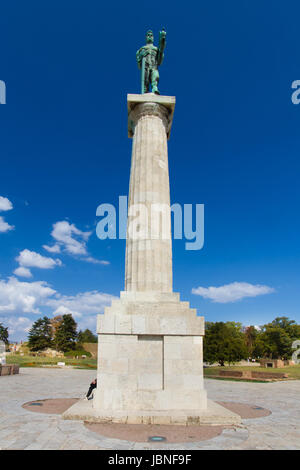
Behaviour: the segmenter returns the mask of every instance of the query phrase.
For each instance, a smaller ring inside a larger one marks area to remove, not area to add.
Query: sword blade
[[[145,92],[145,57],[143,57],[142,62],[141,79],[141,93],[144,94]]]

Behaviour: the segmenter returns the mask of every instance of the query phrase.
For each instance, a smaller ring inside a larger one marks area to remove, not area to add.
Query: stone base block
[[[68,420],[83,420],[91,422],[108,423],[137,424],[181,425],[237,425],[241,423],[241,417],[218,404],[210,400],[207,400],[207,408],[204,410],[186,410],[146,411],[134,411],[130,410],[126,411],[118,412],[114,410],[105,410],[105,412],[100,412],[93,407],[93,400],[80,400],[63,413],[62,418]]]
[[[106,307],[104,315],[98,315],[97,331],[98,335],[98,387],[94,397],[94,406],[98,414],[105,415],[113,410],[123,413],[140,413],[163,412],[167,410],[205,410],[207,405],[207,397],[203,385],[203,367],[202,338],[204,334],[204,318],[196,315],[196,310],[189,307],[189,303],[180,301],[179,294],[170,292],[121,292],[120,298],[113,301],[111,307]]]
[[[143,379],[144,381],[143,388],[134,389],[134,387],[124,389],[121,385],[119,389],[115,387],[104,387],[102,381],[102,386],[94,392],[93,406],[99,414],[105,414],[114,410],[118,413],[123,412],[128,413],[130,409],[134,413],[150,412],[151,410],[164,413],[170,409],[174,411],[189,410],[205,410],[207,407],[207,396],[206,392],[203,388],[202,381],[202,377],[197,389],[191,387],[184,389],[181,383],[182,377],[179,377],[179,383],[178,388],[174,387],[170,387],[164,390],[160,390],[158,380],[157,381],[157,389],[150,389],[153,384],[153,379],[151,375],[147,374]]]
[[[0,364],[0,376],[10,375],[19,374],[19,365],[17,364]]]
[[[196,309],[191,309],[188,302],[180,301],[178,293],[138,292],[121,292],[120,299],[113,300],[111,306],[105,308],[104,315],[98,315],[97,326],[97,334],[104,334],[150,335],[177,335],[204,336],[204,317],[197,315]]]

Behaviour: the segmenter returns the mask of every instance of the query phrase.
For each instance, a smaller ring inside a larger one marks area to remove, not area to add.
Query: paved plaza
[[[254,419],[243,419],[241,426],[224,430],[220,435],[209,440],[197,442],[151,444],[110,438],[95,433],[87,429],[83,422],[63,420],[60,415],[31,412],[21,406],[27,402],[52,398],[82,398],[86,392],[90,382],[95,376],[95,371],[70,369],[30,368],[22,368],[19,375],[0,377],[0,449],[45,449],[49,450],[66,449],[70,450],[81,449],[135,450],[148,449],[210,449],[300,449],[300,381],[287,381],[272,383],[253,383],[224,381],[207,379],[205,385],[209,398],[216,401],[245,403],[265,408],[271,411],[271,415]]]

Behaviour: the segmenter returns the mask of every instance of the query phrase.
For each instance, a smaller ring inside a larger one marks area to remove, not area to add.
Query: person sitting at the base
[[[90,384],[90,386],[86,396],[85,399],[88,400],[94,389],[97,388],[97,379],[94,379]],[[92,397],[90,398],[93,398],[93,394]]]

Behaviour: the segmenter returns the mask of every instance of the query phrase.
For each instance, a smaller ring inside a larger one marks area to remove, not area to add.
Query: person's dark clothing
[[[94,389],[97,388],[97,380],[96,378],[94,382],[96,383],[93,383],[93,381],[90,385],[88,392],[86,396],[88,398],[91,394]]]

